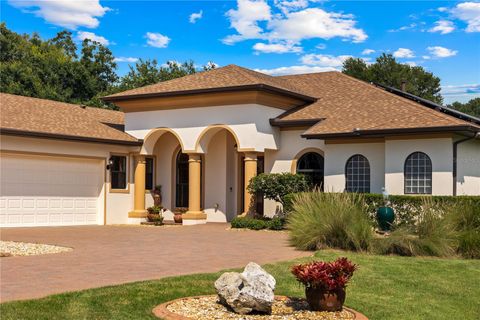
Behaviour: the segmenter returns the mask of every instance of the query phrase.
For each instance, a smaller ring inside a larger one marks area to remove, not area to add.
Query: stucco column
[[[134,210],[129,213],[129,217],[134,218],[139,218],[146,217],[147,212],[145,208],[145,183],[146,163],[145,156],[141,155],[136,155],[135,158],[134,184]]]
[[[183,220],[206,220],[206,215],[201,208],[201,156],[198,154],[189,154],[189,205],[187,213],[183,215]]]
[[[251,179],[257,175],[257,153],[245,153],[244,162],[244,173],[245,178],[244,183],[244,211],[241,215],[246,215],[252,211],[252,207],[254,199],[254,195],[251,194],[248,190],[248,186]]]

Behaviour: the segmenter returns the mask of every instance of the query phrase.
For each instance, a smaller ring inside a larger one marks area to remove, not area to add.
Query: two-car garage
[[[1,152],[0,161],[0,172],[1,176],[0,195],[0,227],[54,226],[104,224],[104,194],[104,180],[105,175],[104,160],[100,158],[86,158],[42,155],[38,154],[22,154]]]

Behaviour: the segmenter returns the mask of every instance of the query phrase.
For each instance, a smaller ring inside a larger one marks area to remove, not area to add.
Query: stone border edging
[[[217,296],[215,295],[204,295],[202,296],[193,296],[180,298],[172,300],[156,306],[152,311],[152,312],[157,318],[161,318],[167,320],[192,320],[192,318],[187,317],[168,311],[167,307],[171,304],[180,300],[188,299],[193,298],[200,298],[204,297]],[[369,320],[366,316],[350,308],[344,307],[344,309],[354,314],[356,320]],[[275,295],[275,298],[284,299],[288,298],[287,296]]]

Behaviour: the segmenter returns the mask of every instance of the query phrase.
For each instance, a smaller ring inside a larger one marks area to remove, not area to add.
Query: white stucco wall
[[[419,139],[397,140],[387,140],[385,143],[385,187],[390,194],[404,194],[404,164],[407,157],[412,153],[418,151],[422,152],[428,155],[432,162],[432,195],[452,195],[453,190],[452,165],[453,152],[452,149],[452,138],[438,138],[436,139]]]
[[[368,159],[370,166],[370,193],[381,193],[381,189],[385,183],[384,177],[385,157],[384,143],[355,143],[353,144],[329,144],[325,145],[325,185],[324,190],[334,192],[343,192],[345,189],[346,180],[345,175],[345,167],[347,162],[350,157],[356,154],[360,154],[364,156]]]
[[[75,142],[60,140],[32,138],[1,135],[1,150],[30,153],[37,153],[64,156],[69,156],[92,157],[104,159],[105,164],[111,153],[118,153],[127,155],[131,152],[138,152],[139,147],[132,147],[117,145],[95,143]],[[128,219],[128,213],[133,207],[133,195],[132,162],[130,158],[129,178],[130,186],[128,193],[110,193],[110,177],[109,172],[105,170],[106,181],[102,189],[102,194],[99,198],[98,208],[102,212],[101,216],[103,216],[103,208],[106,207],[106,224],[115,224],[138,223],[137,219]],[[99,223],[103,224],[103,219]]]
[[[458,144],[457,151],[457,195],[480,195],[480,139],[476,139]]]
[[[256,104],[220,106],[197,108],[191,108],[125,113],[125,130],[132,135],[140,139],[144,139],[147,136],[151,129],[164,127],[169,128],[180,138],[185,151],[194,152],[203,152],[202,146],[197,147],[197,142],[201,135],[207,127],[214,125],[227,125],[235,134],[239,140],[239,149],[251,149],[256,151],[263,152],[265,148],[272,149],[277,149],[277,129],[270,126],[269,119],[273,118],[284,112],[284,110]],[[147,143],[143,152],[149,153]]]
[[[304,130],[285,130],[280,132],[279,137],[280,137],[279,141],[280,145],[278,150],[265,150],[265,173],[273,173],[292,172],[292,168],[295,170],[293,163],[297,155],[301,153],[307,149],[316,151],[323,155],[324,151],[325,145],[323,140],[308,140],[301,137]],[[279,208],[279,204],[271,200],[265,199],[264,204],[264,214],[267,216],[273,216]]]

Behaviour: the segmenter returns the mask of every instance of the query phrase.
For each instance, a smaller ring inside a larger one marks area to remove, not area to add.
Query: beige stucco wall
[[[390,194],[404,194],[404,164],[407,157],[412,153],[418,151],[423,152],[429,156],[432,162],[432,195],[452,195],[453,190],[452,165],[453,154],[452,147],[452,138],[438,138],[436,139],[419,139],[397,140],[387,140],[385,143],[385,187]]]
[[[457,151],[457,195],[480,195],[480,139],[468,141],[458,144]]]
[[[355,143],[353,144],[327,144],[325,147],[325,191],[342,192],[345,190],[345,166],[349,158],[356,154],[360,154],[364,156],[368,159],[370,166],[370,191],[373,193],[381,193],[381,189],[384,185],[385,181],[384,171],[385,165],[385,156],[384,143]]]
[[[85,157],[89,157],[102,158],[105,164],[111,153],[123,154],[127,155],[132,152],[138,151],[139,147],[133,147],[95,143],[76,142],[61,140],[20,137],[0,135],[2,152],[7,151],[56,155],[60,156]],[[106,207],[106,224],[115,224],[138,223],[138,219],[128,219],[128,213],[133,206],[132,162],[130,158],[129,163],[130,167],[128,172],[130,185],[129,191],[122,193],[114,193],[110,192],[110,177],[107,170],[105,170],[106,181],[102,189],[102,194],[98,199],[97,207],[101,210],[99,224],[103,224],[103,208]]]
[[[169,110],[161,110],[142,112],[125,113],[126,131],[139,139],[145,139],[150,131],[155,128],[169,128],[180,138],[184,151],[191,152],[204,152],[201,145],[197,143],[207,128],[216,125],[225,125],[238,137],[239,149],[250,149],[263,152],[264,148],[274,149],[278,148],[277,142],[276,129],[270,126],[269,120],[281,114],[284,110],[256,104],[246,104],[242,105],[235,105],[197,108],[189,108]],[[147,142],[142,152],[149,153],[149,145]]]

